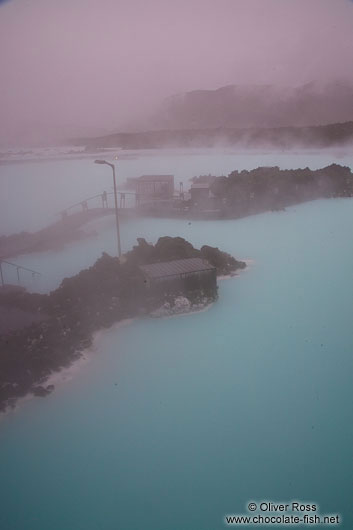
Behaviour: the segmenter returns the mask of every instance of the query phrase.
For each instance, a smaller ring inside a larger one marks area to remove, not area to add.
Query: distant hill
[[[214,90],[196,90],[167,98],[155,114],[148,128],[171,129],[197,129],[221,127],[232,128],[297,126],[309,126],[353,120],[353,84],[342,81],[323,85],[313,82],[297,87],[282,87],[271,85],[230,85]]]
[[[131,133],[119,133],[93,138],[81,138],[74,141],[75,145],[86,145],[88,149],[94,148],[115,147],[126,149],[144,149],[180,147],[184,148],[211,147],[219,146],[239,148],[275,148],[280,149],[303,148],[327,148],[348,145],[353,146],[353,121],[318,126],[302,127],[251,128],[229,128],[221,127],[217,128],[201,129],[166,130],[150,131]]]

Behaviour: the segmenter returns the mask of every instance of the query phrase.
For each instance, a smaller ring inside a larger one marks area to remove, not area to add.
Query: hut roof
[[[149,182],[152,181],[152,182],[157,181],[164,181],[168,180],[171,181],[174,177],[174,175],[160,174],[158,175],[143,175],[138,178],[139,181]]]
[[[143,274],[151,279],[160,278],[158,277],[176,276],[181,274],[198,272],[205,271],[210,271],[216,269],[208,261],[200,258],[188,258],[186,259],[176,260],[145,265],[139,267]]]
[[[208,189],[210,188],[212,183],[208,182],[198,182],[200,183],[196,183],[192,184],[191,189]]]

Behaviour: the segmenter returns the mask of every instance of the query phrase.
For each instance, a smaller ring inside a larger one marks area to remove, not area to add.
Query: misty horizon
[[[1,530],[224,530],[231,527],[332,526],[353,530],[351,494],[353,430],[352,386],[353,154],[353,0],[0,0],[0,408]]]
[[[353,48],[352,26],[353,4],[350,0],[318,0],[281,2],[277,0],[223,0],[216,5],[210,1],[175,2],[155,0],[146,5],[140,0],[130,2],[106,0],[98,4],[92,1],[62,2],[51,0],[24,3],[16,0],[0,3],[0,39],[2,50],[0,61],[2,77],[0,118],[2,125],[0,141],[3,145],[35,143],[74,137],[163,128],[160,113],[170,98],[197,90],[214,90],[228,86],[272,86],[279,91],[314,83],[318,91],[337,82],[350,88],[353,84],[353,75],[350,67]]]

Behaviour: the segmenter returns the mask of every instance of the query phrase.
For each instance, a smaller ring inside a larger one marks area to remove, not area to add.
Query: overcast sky
[[[201,88],[215,88],[229,84],[256,84],[271,83],[295,86],[314,80],[324,82],[343,77],[353,79],[353,3],[349,0],[11,0],[0,2],[0,52],[1,139],[13,137],[32,128],[60,134],[113,130],[143,113],[147,113],[154,103],[171,94]]]

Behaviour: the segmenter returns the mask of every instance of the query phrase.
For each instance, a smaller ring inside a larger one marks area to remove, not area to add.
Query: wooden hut
[[[147,198],[168,199],[173,197],[174,189],[174,175],[143,175],[136,180],[137,186],[136,191],[141,199]]]
[[[183,259],[144,265],[139,267],[144,279],[147,288],[165,291],[186,292],[193,290],[214,289],[217,287],[216,270],[208,261],[200,258],[188,258]]]

